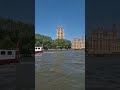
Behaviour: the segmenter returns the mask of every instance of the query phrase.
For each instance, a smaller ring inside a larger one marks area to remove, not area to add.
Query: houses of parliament
[[[120,41],[119,36],[117,30],[117,28],[115,24],[114,23],[111,29],[109,29],[101,27],[97,28],[95,31],[91,31],[91,34],[86,37],[86,51],[90,54],[107,54],[120,53]]]
[[[74,38],[72,42],[71,40],[71,48],[77,50],[77,49],[81,49],[85,48],[85,40],[83,36],[81,37],[83,38]],[[56,32],[57,39],[64,39],[64,28],[63,27],[59,27],[58,29],[57,27],[57,34]]]
[[[111,28],[109,28],[99,27],[89,32],[91,33],[85,36],[87,36],[85,39],[83,36],[80,38],[74,38],[71,42],[71,48],[74,49],[80,49],[85,48],[86,51],[91,54],[107,54],[120,53],[120,33],[118,36],[118,32],[116,24],[113,24]],[[60,39],[64,39],[64,28],[60,27],[58,28],[57,29],[57,38]]]

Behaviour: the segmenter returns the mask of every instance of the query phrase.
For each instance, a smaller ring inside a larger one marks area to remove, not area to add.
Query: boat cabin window
[[[5,51],[1,51],[1,55],[5,55]]]
[[[9,50],[7,54],[9,55],[12,55],[12,52],[10,51]]]
[[[37,49],[36,47],[35,49]]]
[[[38,49],[40,49],[39,47]]]

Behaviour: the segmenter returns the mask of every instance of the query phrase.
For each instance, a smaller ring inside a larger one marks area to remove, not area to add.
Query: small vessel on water
[[[1,49],[0,52],[0,64],[6,64],[15,63],[19,63],[19,50],[15,50],[7,49]]]
[[[41,55],[43,52],[43,48],[41,47],[35,47],[35,55]]]

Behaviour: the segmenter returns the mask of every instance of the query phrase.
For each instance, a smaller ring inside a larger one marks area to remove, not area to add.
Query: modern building
[[[64,28],[60,27],[58,28],[57,29],[57,34],[56,32],[57,36],[57,39],[64,39]]]
[[[86,39],[86,49],[89,53],[94,54],[106,54],[119,53],[120,51],[120,40],[117,33],[118,33],[117,30],[116,25],[114,24],[111,30],[109,30],[102,28],[96,28],[98,29],[94,31],[90,34],[92,35]]]
[[[83,36],[81,37],[83,38],[74,38],[74,39],[71,43],[72,46],[70,47],[73,49],[84,49],[85,47],[85,40]]]

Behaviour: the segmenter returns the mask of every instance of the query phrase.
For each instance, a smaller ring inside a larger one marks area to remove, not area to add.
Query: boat
[[[8,64],[15,63],[19,63],[19,50],[15,50],[5,49],[1,49],[0,52],[0,64]]]
[[[43,52],[43,48],[41,47],[35,47],[35,55],[41,55]]]

